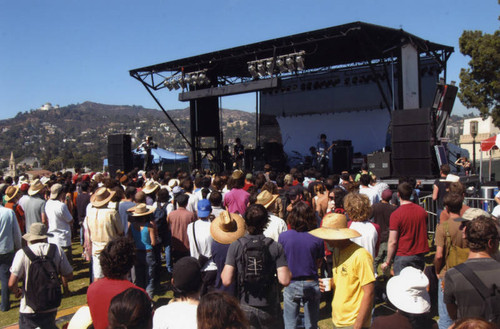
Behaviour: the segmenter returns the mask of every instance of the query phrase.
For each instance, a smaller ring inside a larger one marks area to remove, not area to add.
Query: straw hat
[[[40,192],[45,186],[39,179],[36,179],[31,185],[28,190],[28,195],[33,196]]]
[[[402,311],[413,314],[420,314],[428,312],[430,309],[430,297],[427,291],[427,286],[429,285],[429,281],[426,275],[421,270],[408,266],[403,269],[400,273],[400,275],[392,277],[387,283],[386,289],[388,298],[392,304]]]
[[[329,240],[342,240],[360,237],[361,235],[358,231],[351,229],[347,227],[347,219],[345,215],[336,213],[328,213],[323,219],[322,227],[313,230],[308,233],[312,234],[312,235],[322,239]]]
[[[147,182],[146,182],[142,190],[145,194],[150,194],[156,191],[160,186],[159,184],[152,180],[151,180]]]
[[[262,205],[266,208],[273,204],[273,203],[279,196],[279,194],[275,194],[275,195],[272,194],[268,191],[262,191],[262,192],[258,194],[256,202],[257,204],[261,204]]]
[[[458,182],[460,181],[460,177],[456,175],[452,174],[448,174],[445,179],[444,182]]]
[[[238,169],[236,171],[235,169],[231,176],[233,180],[234,179],[237,180],[243,178],[244,176],[244,175],[243,171],[242,171]]]
[[[154,212],[154,210],[152,206],[149,206],[144,203],[140,203],[142,204],[139,204],[134,207],[127,209],[129,210],[126,211],[131,213],[130,215],[134,217],[139,217],[148,215]]]
[[[210,231],[212,237],[216,241],[222,244],[229,244],[235,241],[244,235],[246,231],[246,225],[243,217],[238,214],[232,213],[227,212],[229,211],[223,211],[211,222]]]
[[[460,222],[467,221],[471,221],[480,216],[484,216],[487,218],[491,218],[492,216],[491,214],[482,209],[478,208],[468,208],[463,214],[460,218],[453,219],[455,220],[453,221]]]
[[[102,207],[108,203],[114,196],[116,192],[110,190],[105,187],[101,187],[96,190],[92,195],[90,199],[91,204],[95,207],[97,208]]]
[[[7,202],[13,199],[18,195],[19,189],[18,187],[14,186],[8,186],[5,192],[5,199]]]
[[[37,222],[32,224],[31,225],[29,229],[29,233],[24,234],[23,237],[27,242],[30,242],[34,240],[40,240],[53,236],[52,234],[48,233],[47,232],[47,227],[46,225],[42,223]]]
[[[50,190],[50,199],[55,200],[58,196],[61,191],[62,191],[63,187],[61,184],[55,183],[57,184],[52,185],[51,189]]]

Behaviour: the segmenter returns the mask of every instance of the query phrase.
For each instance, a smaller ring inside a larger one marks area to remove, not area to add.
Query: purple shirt
[[[278,242],[283,246],[287,260],[289,268],[292,274],[292,281],[294,281],[301,277],[313,278],[317,279],[317,265],[316,260],[322,258],[324,254],[323,244],[323,240],[316,237],[306,232],[298,232],[293,229],[280,233]]]
[[[242,189],[238,189],[234,188],[227,192],[224,196],[224,205],[230,213],[239,213],[240,215],[244,215],[246,210],[250,194]]]

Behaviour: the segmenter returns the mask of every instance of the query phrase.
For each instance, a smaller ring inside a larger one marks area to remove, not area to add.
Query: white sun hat
[[[400,275],[392,277],[387,283],[387,297],[392,304],[399,309],[407,313],[416,314],[420,314],[428,312],[430,309],[430,297],[427,288],[429,281],[426,275],[421,270],[408,266],[403,269],[400,273]]]

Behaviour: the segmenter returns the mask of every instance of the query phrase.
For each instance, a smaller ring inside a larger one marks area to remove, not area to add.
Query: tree
[[[461,53],[472,58],[467,69],[462,68],[460,75],[460,91],[458,95],[461,102],[468,108],[478,108],[484,117],[491,115],[496,126],[500,128],[500,30],[496,30],[494,34],[484,34],[480,31],[464,31],[459,40],[459,45]]]

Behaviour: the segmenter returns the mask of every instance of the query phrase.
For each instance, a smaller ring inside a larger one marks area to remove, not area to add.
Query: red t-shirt
[[[106,329],[108,325],[108,310],[112,298],[122,292],[130,288],[136,288],[141,290],[145,293],[144,289],[138,287],[129,281],[125,280],[118,280],[106,278],[102,278],[94,282],[88,287],[87,294],[87,303],[89,307],[93,323],[95,329]]]
[[[392,230],[398,231],[398,243],[396,255],[399,256],[410,256],[429,252],[429,249],[427,237],[427,213],[422,207],[413,203],[412,203],[402,205],[391,214],[389,229]]]

